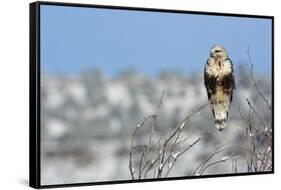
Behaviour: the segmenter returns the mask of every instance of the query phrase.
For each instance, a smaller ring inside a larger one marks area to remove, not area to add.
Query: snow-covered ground
[[[160,131],[168,131],[175,127],[180,120],[186,116],[191,109],[207,102],[207,98],[203,82],[203,74],[194,74],[187,76],[174,72],[166,72],[152,78],[133,71],[122,72],[119,76],[111,78],[96,70],[74,76],[69,76],[49,74],[43,74],[41,80],[41,122],[41,159],[41,184],[75,183],[120,180],[129,180],[130,176],[128,165],[129,161],[130,135],[138,123],[146,116],[155,113],[161,94],[165,91],[161,113],[163,121]],[[222,132],[217,131],[213,125],[213,120],[210,108],[206,107],[199,116],[192,121],[192,125],[185,132],[185,136],[204,137],[202,141],[195,146],[179,159],[172,171],[171,176],[187,176],[198,164],[203,156],[209,154],[219,146],[230,141],[239,143],[239,137],[244,131],[238,108],[246,114],[248,110],[246,98],[253,100],[256,93],[243,69],[236,74],[236,88],[231,108],[228,128]],[[259,76],[256,80],[267,98],[271,98],[271,76]],[[206,173],[227,173],[231,171],[230,164],[221,164],[211,169]],[[257,102],[258,111],[266,123],[271,124],[270,113],[265,112],[261,102]]]

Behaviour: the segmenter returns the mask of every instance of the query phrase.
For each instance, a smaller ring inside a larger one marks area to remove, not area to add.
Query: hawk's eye
[[[216,53],[221,52],[221,50],[215,50]]]

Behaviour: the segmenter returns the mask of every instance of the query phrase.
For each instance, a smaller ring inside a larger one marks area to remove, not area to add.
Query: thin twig
[[[248,59],[248,63],[247,65],[250,72],[251,79],[255,88],[257,91],[259,95],[264,101],[270,110],[271,108],[272,110],[272,107],[269,102],[264,96],[258,86],[255,80],[253,70],[253,65],[252,60],[250,54],[250,47],[248,47],[247,53]]]
[[[255,114],[259,120],[259,122],[264,126],[262,127],[266,128],[266,126],[263,122],[256,110],[253,106],[248,98],[246,98],[246,100],[249,106]]]
[[[166,174],[166,176],[167,178],[169,174],[177,160],[180,156],[181,156],[187,151],[200,141],[201,141],[201,138],[199,138],[196,140],[181,152],[176,155],[173,156],[174,159],[170,166],[169,168],[168,166],[168,170]]]
[[[144,119],[141,123],[137,125],[137,126],[133,132],[131,136],[131,143],[130,147],[129,160],[129,168],[131,176],[131,178],[134,180],[135,179],[134,174],[135,172],[133,166],[133,155],[134,139],[136,134],[139,128],[140,129],[149,119],[150,121],[150,119],[155,117],[155,115],[151,115],[145,118]]]

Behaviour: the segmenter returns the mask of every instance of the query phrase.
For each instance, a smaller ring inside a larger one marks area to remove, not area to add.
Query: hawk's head
[[[226,49],[222,46],[218,45],[216,45],[212,47],[211,50],[210,55],[211,57],[220,58],[227,58],[227,53]]]

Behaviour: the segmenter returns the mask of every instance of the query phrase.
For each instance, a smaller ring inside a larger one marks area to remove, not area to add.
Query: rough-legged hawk
[[[208,97],[214,117],[215,121],[215,125],[220,131],[225,128],[227,123],[228,115],[230,104],[232,100],[233,91],[235,88],[234,74],[233,65],[229,57],[228,57],[226,49],[223,47],[218,45],[214,45],[211,50],[210,55],[205,66],[204,75],[205,85],[207,92]]]

